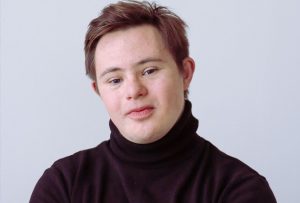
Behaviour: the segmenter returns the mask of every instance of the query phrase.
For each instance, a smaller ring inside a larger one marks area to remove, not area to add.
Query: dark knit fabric
[[[170,132],[161,139],[151,144],[135,144],[125,139],[120,133],[114,124],[110,121],[111,135],[110,140],[104,142],[95,148],[82,151],[57,161],[44,173],[38,182],[32,194],[30,203],[65,203],[69,202],[76,203],[176,203],[270,203],[277,202],[265,178],[240,161],[227,155],[220,151],[213,145],[196,134],[198,122],[191,113],[191,103],[187,101],[182,115]]]

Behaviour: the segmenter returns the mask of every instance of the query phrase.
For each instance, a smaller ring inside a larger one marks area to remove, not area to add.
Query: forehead
[[[157,45],[163,45],[163,41],[160,33],[157,28],[151,25],[139,25],[141,26],[136,26],[118,30],[105,34],[99,41],[97,45],[97,47],[102,47],[103,49],[105,45],[109,44],[111,45],[117,42],[119,46],[125,44],[131,43],[135,44],[139,44],[142,42],[139,40],[143,40],[145,44],[153,44],[153,42]],[[140,42],[138,43],[133,43],[135,42]]]
[[[99,67],[115,65],[118,66],[118,63],[127,64],[134,63],[143,59],[152,57],[169,58],[171,53],[167,50],[160,33],[156,28],[150,25],[142,25],[112,32],[105,35],[100,39],[97,45],[95,55],[95,60],[96,70],[98,66]]]

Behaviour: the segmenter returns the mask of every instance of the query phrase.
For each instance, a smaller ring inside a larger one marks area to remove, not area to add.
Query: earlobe
[[[97,84],[94,80],[92,83],[92,87],[93,89],[96,93],[96,94],[100,95],[99,92]]]
[[[183,60],[183,76],[184,90],[187,90],[193,77],[194,72],[195,68],[195,63],[193,59],[189,57],[188,57]]]

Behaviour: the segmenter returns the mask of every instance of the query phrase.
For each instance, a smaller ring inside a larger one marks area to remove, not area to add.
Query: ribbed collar
[[[129,141],[121,135],[119,131],[110,119],[110,130],[111,128],[110,146],[113,153],[121,160],[125,162],[145,165],[160,166],[166,164],[170,164],[170,162],[176,162],[184,159],[192,153],[193,149],[194,140],[197,136],[196,131],[198,127],[198,120],[192,115],[191,110],[191,103],[186,99],[184,110],[181,116],[177,122],[165,136],[159,140],[149,144],[137,144]]]

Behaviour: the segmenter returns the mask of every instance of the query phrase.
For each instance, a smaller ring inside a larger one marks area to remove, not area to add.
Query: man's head
[[[128,3],[121,2],[105,8],[103,13],[97,19],[92,21],[87,35],[86,46],[86,54],[87,72],[93,80],[93,86],[101,98],[109,114],[111,119],[125,138],[135,143],[144,144],[153,142],[163,137],[174,125],[179,118],[184,108],[184,101],[194,70],[194,61],[188,55],[187,46],[183,55],[179,45],[170,44],[173,37],[180,38],[173,24],[167,23],[166,27],[172,27],[172,31],[162,27],[158,27],[155,25],[165,25],[167,21],[171,21],[182,22],[163,7],[157,7],[147,3],[132,2]],[[164,14],[159,21],[155,16],[159,13],[158,9],[163,9]],[[148,14],[144,17],[137,8],[148,10]],[[185,40],[186,46],[187,42],[184,33],[182,31]],[[130,21],[139,23],[129,24]],[[163,35],[162,29],[167,35]]]
[[[102,10],[100,16],[91,21],[86,35],[85,44],[85,56],[86,74],[94,81],[96,81],[95,60],[95,51],[98,41],[105,35],[114,31],[142,25],[146,24],[154,26],[159,32],[165,45],[174,59],[180,71],[182,71],[182,63],[185,58],[189,56],[189,45],[185,29],[186,25],[185,22],[174,13],[169,10],[165,7],[159,6],[154,3],[134,1],[121,1],[115,4],[111,4]],[[185,90],[185,98],[187,98],[188,90]]]

